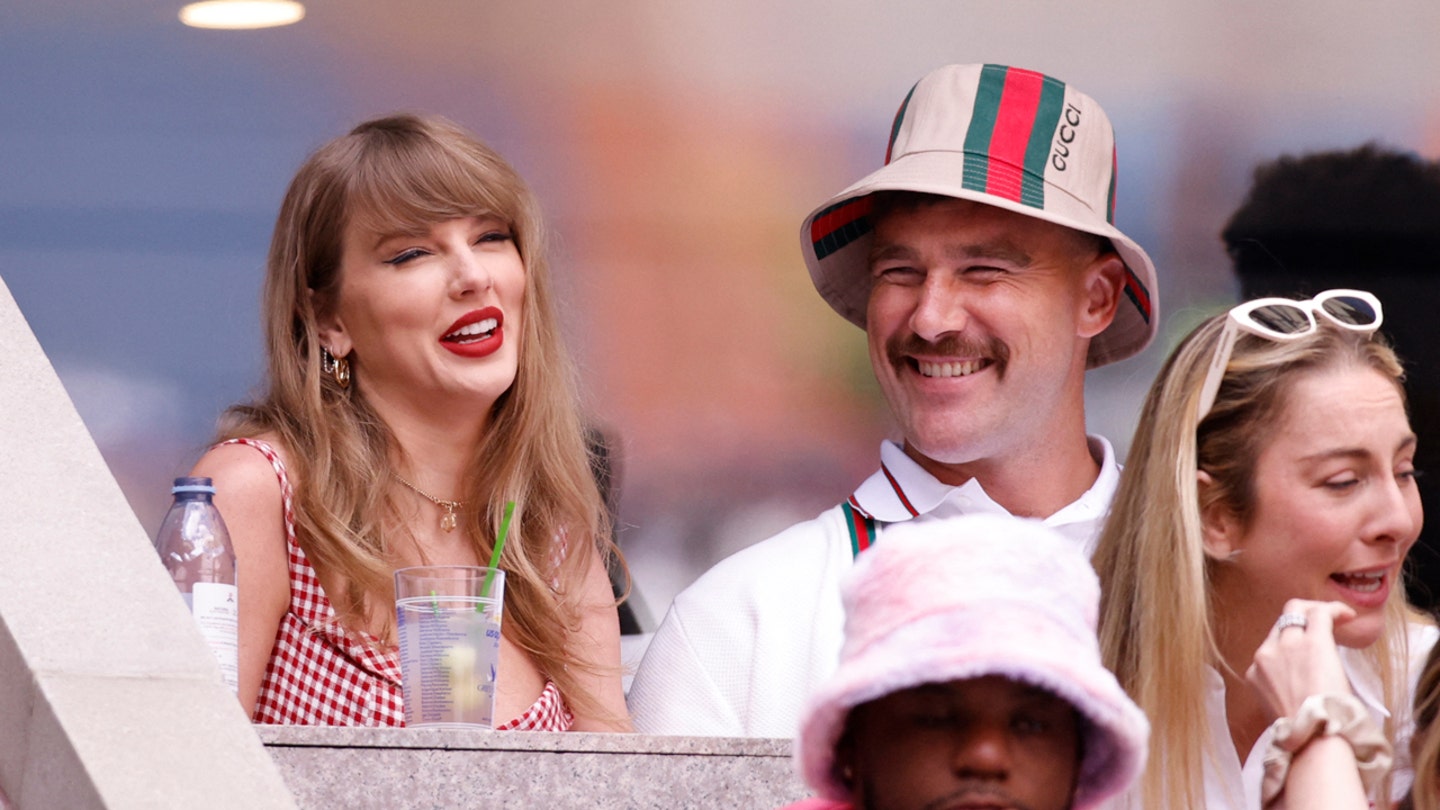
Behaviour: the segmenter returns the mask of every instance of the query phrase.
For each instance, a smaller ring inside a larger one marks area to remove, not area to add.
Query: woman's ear
[[[335,306],[333,301],[325,302],[320,299],[314,289],[308,291],[311,309],[316,313],[317,334],[321,346],[325,348],[336,358],[345,357],[351,352],[353,345]]]
[[[1197,495],[1200,511],[1202,541],[1206,555],[1218,561],[1225,562],[1231,561],[1241,553],[1242,528],[1239,521],[1215,491],[1218,486],[1208,472],[1197,469]]]

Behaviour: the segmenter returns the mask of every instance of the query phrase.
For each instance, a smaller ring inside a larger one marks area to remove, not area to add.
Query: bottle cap
[[[172,494],[189,493],[203,493],[214,494],[215,490],[212,479],[207,477],[181,477],[175,479],[172,488]]]

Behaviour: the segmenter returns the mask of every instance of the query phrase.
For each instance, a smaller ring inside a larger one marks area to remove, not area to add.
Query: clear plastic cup
[[[406,726],[413,727],[444,727],[493,728],[505,572],[481,566],[420,566],[395,571],[396,604]]]

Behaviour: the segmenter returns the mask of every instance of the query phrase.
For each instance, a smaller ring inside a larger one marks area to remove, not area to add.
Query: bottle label
[[[191,605],[193,614],[202,633],[215,655],[225,681],[238,694],[238,590],[235,585],[218,583],[197,582],[192,585]]]

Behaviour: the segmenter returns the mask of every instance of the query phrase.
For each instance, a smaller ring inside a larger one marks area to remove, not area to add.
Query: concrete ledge
[[[258,732],[301,808],[543,807],[549,810],[572,808],[658,808],[693,807],[776,808],[810,794],[794,774],[789,740],[674,737],[611,734],[486,732],[445,729],[363,729],[320,727],[256,726]]]

